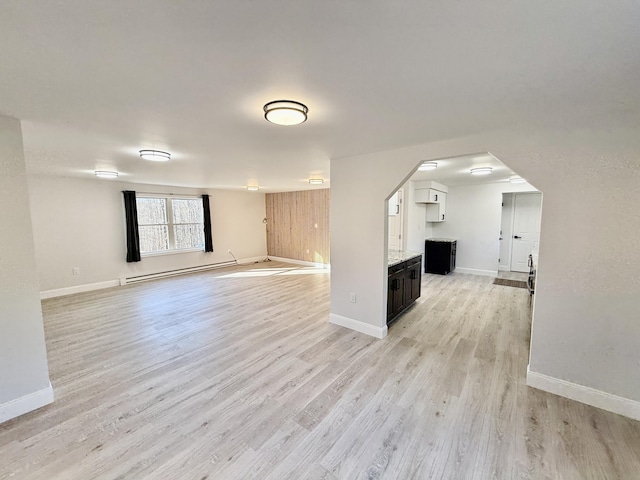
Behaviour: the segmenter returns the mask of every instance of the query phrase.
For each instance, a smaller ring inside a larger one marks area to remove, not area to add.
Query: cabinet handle
[[[439,195],[435,194],[435,199],[436,203],[438,200],[438,196]]]
[[[445,218],[445,214],[442,214],[442,220],[444,221]]]
[[[399,205],[396,205],[396,214],[399,214]]]
[[[416,274],[416,270],[412,270],[410,275],[410,279],[413,280],[415,280],[417,278]]]

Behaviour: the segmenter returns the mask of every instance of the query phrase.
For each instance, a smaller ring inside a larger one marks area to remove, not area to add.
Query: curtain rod
[[[168,192],[170,193],[162,192],[151,192],[133,191],[137,194],[148,195],[156,195],[177,196],[184,196],[201,197],[202,194],[190,194],[174,193]]]

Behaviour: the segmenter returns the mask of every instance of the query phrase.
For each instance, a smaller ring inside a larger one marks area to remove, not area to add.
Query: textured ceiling
[[[509,128],[569,128],[575,124],[637,121],[640,108],[640,3],[632,1],[565,0],[561,2],[501,1],[318,1],[292,0],[177,2],[169,0],[32,2],[5,0],[0,4],[0,113],[21,119],[29,173],[90,177],[94,169],[118,169],[123,181],[217,188],[239,188],[255,181],[268,191],[306,189],[309,176],[329,176],[329,159]],[[262,105],[275,99],[294,99],[309,106],[309,121],[296,127],[274,126],[263,119]],[[140,148],[168,149],[174,156],[169,164],[146,163],[136,156]]]

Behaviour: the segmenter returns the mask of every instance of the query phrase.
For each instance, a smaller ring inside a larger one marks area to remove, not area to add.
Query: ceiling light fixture
[[[270,122],[275,124],[288,126],[301,124],[307,120],[308,108],[303,104],[295,101],[285,100],[276,100],[268,103],[264,105],[265,119]]]
[[[324,179],[320,178],[311,178],[308,180],[309,184],[316,185],[320,185],[324,183]]]
[[[521,183],[525,183],[527,181],[523,178],[518,176],[514,176],[509,179],[509,182],[515,184]]]
[[[473,175],[487,175],[492,173],[492,167],[480,167],[478,168],[472,168],[469,172]]]
[[[246,188],[249,191],[257,191],[259,190],[259,186],[257,185],[247,185]]]
[[[140,157],[146,160],[162,162],[169,161],[171,157],[171,154],[167,152],[155,150],[151,150],[146,149],[146,150],[139,150]]]
[[[99,178],[117,178],[119,174],[117,173],[119,172],[111,171],[100,171],[96,170],[95,172],[95,176]]]
[[[433,170],[437,168],[438,165],[437,162],[424,162],[419,166],[418,170],[421,171]]]

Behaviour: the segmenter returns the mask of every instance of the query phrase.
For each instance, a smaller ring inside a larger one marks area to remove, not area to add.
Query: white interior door
[[[388,232],[389,237],[388,240],[388,250],[402,250],[403,248],[402,236],[403,226],[403,189],[401,189],[393,195],[389,201]]]
[[[529,272],[528,261],[529,254],[533,251],[537,251],[539,243],[540,233],[541,205],[541,193],[516,193],[514,200],[514,216],[512,234],[512,242],[511,271],[518,272]]]

